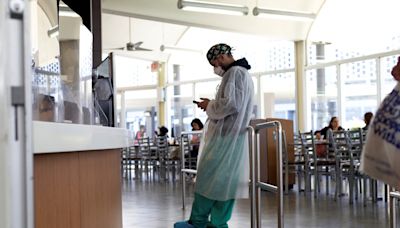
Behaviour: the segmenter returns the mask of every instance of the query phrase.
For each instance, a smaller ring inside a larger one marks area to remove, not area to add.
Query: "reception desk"
[[[122,228],[122,212],[120,158],[121,148],[129,146],[129,136],[128,131],[124,129],[85,125],[68,124],[34,121],[33,125],[34,159],[34,194],[35,228]]]

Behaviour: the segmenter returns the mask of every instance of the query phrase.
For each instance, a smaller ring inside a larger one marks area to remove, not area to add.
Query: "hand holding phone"
[[[197,103],[198,107],[202,109],[204,111],[206,111],[208,104],[210,101],[208,98],[199,98],[203,101],[201,101]]]

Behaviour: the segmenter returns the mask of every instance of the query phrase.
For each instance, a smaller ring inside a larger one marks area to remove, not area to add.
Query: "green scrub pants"
[[[190,218],[189,222],[197,228],[215,227],[216,228],[227,228],[228,224],[227,223],[231,217],[235,200],[233,199],[225,201],[218,201],[209,199],[199,194],[195,193],[195,195]],[[211,219],[209,222],[209,215]]]

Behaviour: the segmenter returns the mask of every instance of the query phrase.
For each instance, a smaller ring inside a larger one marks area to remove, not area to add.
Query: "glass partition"
[[[92,74],[92,33],[83,25],[81,17],[72,10],[64,3],[60,1],[57,7],[57,1],[46,1],[32,2],[31,26],[32,34],[32,67],[34,68],[32,77],[33,107],[33,120],[85,124],[93,124],[93,119]]]

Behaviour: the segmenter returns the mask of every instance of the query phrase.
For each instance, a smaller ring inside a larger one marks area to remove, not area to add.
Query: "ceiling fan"
[[[129,42],[125,44],[127,45],[124,47],[114,48],[106,49],[109,50],[119,50],[136,51],[151,51],[153,50],[145,48],[139,47],[144,43],[141,41],[133,43],[131,40],[131,19],[129,16]]]

